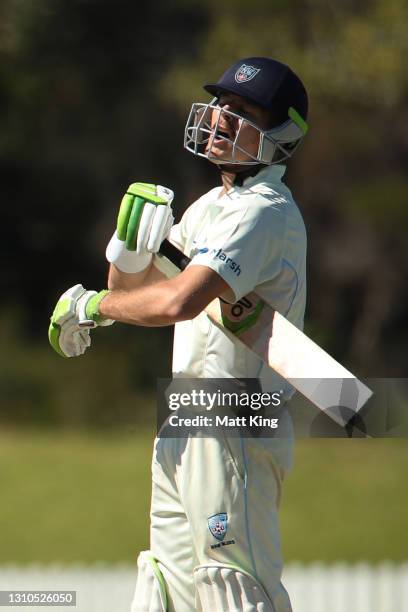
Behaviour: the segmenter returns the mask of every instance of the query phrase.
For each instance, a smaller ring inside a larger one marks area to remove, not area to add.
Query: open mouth
[[[232,134],[228,131],[224,129],[220,129],[218,128],[215,133],[214,136],[214,143],[216,144],[225,143],[232,140],[233,138]]]
[[[216,136],[220,136],[224,138],[230,138],[230,135],[228,131],[218,129],[216,133]]]

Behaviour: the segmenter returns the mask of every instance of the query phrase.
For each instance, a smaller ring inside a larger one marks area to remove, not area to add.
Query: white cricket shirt
[[[170,236],[170,241],[192,259],[191,265],[201,265],[208,266],[220,275],[230,287],[238,300],[252,291],[257,292],[262,298],[299,328],[303,328],[306,294],[306,232],[302,217],[289,189],[281,180],[285,171],[285,165],[273,165],[264,168],[254,177],[247,178],[241,187],[234,187],[221,197],[222,187],[216,187],[201,197],[186,210],[180,223],[173,227]],[[173,372],[175,376],[202,378],[261,378],[265,390],[283,388],[282,379],[275,374],[245,347],[231,341],[202,312],[195,319],[176,323],[175,327],[173,361]]]

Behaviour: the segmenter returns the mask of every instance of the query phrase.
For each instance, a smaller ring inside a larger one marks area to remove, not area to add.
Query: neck
[[[233,172],[231,166],[227,167],[225,165],[220,167],[221,176],[223,187],[219,197],[223,196],[228,191],[235,185],[242,185],[243,181],[247,178],[251,176],[255,176],[265,165],[260,164],[258,165],[249,167],[247,166],[237,166]]]
[[[223,186],[223,189],[220,195],[224,195],[228,191],[234,186],[235,179],[236,177],[236,173],[226,169],[221,169],[221,178]]]

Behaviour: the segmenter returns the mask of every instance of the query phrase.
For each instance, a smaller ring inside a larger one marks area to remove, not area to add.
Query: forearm
[[[52,315],[49,330],[49,341],[56,352],[65,357],[74,357],[83,354],[91,344],[90,330],[98,326],[111,325],[115,320],[134,325],[151,327],[171,325],[177,322],[192,319],[205,309],[208,304],[217,297],[224,294],[228,286],[221,276],[206,266],[194,265],[187,268],[173,278],[154,282],[131,290],[89,291],[79,284],[72,287],[60,297]]]
[[[135,325],[151,327],[171,325],[184,318],[189,318],[187,312],[182,313],[180,306],[180,296],[172,284],[167,281],[161,281],[128,290],[112,290],[100,303],[99,312],[104,318],[113,319],[121,322]]]
[[[215,272],[204,266],[188,266],[183,272],[171,279],[152,283],[129,291],[121,290],[114,290],[101,300],[99,307],[99,314],[104,318],[131,324],[150,327],[171,325],[177,322],[194,318],[215,298],[223,294],[229,288],[225,281]]]
[[[137,273],[127,273],[120,270],[113,264],[110,265],[108,276],[108,288],[111,290],[119,290],[130,291],[138,287],[149,285],[165,279],[166,278],[152,263],[144,270]]]

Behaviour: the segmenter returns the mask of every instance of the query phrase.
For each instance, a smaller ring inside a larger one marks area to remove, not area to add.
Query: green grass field
[[[139,550],[148,546],[148,514],[150,498],[150,457],[154,430],[95,434],[74,432],[6,429],[0,433],[0,472],[1,494],[0,517],[0,564],[62,561],[88,563],[102,560],[109,562],[134,562]],[[408,471],[408,445],[406,440],[314,440],[297,441],[296,466],[285,485],[281,516],[283,548],[286,560],[310,561],[320,559],[325,561],[366,559],[376,561],[386,558],[399,561],[407,558],[406,536],[408,525],[406,475]]]

